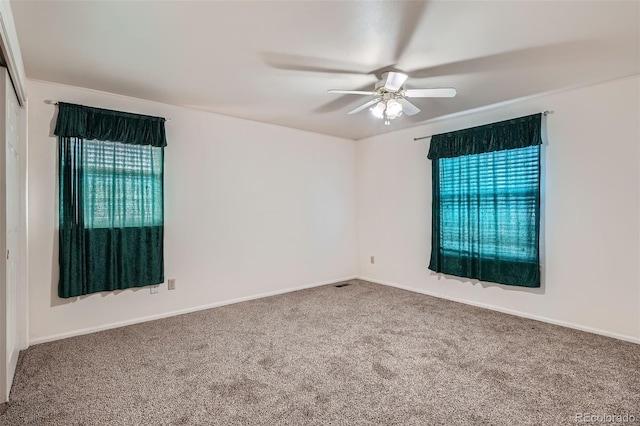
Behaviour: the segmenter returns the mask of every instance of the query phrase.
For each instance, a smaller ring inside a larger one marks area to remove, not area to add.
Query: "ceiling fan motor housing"
[[[389,124],[389,121],[394,119],[404,114],[411,116],[420,112],[420,109],[407,100],[406,98],[451,97],[455,96],[457,92],[454,88],[439,88],[411,89],[405,90],[403,86],[408,77],[406,74],[392,71],[381,74],[381,80],[376,83],[374,91],[350,90],[340,90],[332,89],[328,91],[331,93],[337,93],[355,95],[375,96],[370,100],[349,112],[348,114],[354,114],[368,108],[376,118],[385,119],[385,124]]]
[[[382,90],[380,93],[382,100],[386,101],[392,99],[394,99],[401,96],[400,92],[389,92],[385,90]]]
[[[376,81],[375,87],[375,91],[381,92],[385,91],[386,93],[385,85],[386,79],[384,79],[377,82]]]

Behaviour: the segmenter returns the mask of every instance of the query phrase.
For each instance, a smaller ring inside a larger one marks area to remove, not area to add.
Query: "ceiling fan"
[[[408,77],[405,73],[393,72],[389,71],[382,74],[382,79],[376,83],[373,91],[328,90],[329,93],[362,95],[369,96],[375,96],[375,98],[352,110],[347,114],[354,114],[368,108],[374,117],[384,120],[385,125],[389,125],[391,121],[404,114],[411,116],[420,112],[420,109],[407,100],[406,98],[448,98],[456,96],[457,92],[455,88],[435,88],[413,89],[404,89],[403,86]]]

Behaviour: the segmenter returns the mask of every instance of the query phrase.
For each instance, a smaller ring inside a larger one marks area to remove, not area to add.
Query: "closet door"
[[[0,310],[1,316],[0,324],[2,328],[0,334],[0,353],[2,372],[0,376],[0,402],[7,401],[15,372],[19,353],[19,343],[18,334],[19,324],[18,297],[19,275],[21,248],[21,216],[20,151],[20,144],[18,127],[19,113],[19,107],[18,102],[5,69],[0,69],[1,73],[0,80],[0,140],[2,140],[0,170],[0,196],[3,202],[0,217],[3,254],[1,262],[3,266],[0,270]]]

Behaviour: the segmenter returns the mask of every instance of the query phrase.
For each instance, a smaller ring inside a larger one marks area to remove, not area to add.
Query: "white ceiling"
[[[411,126],[428,119],[516,98],[640,73],[640,2],[531,1],[464,2],[332,1],[189,2],[185,1],[15,1],[11,3],[28,77],[89,88],[327,134],[355,139]],[[386,126],[366,111],[348,117],[347,112],[370,98],[326,93],[328,89],[371,90],[381,72],[388,69],[405,70],[410,76],[405,88],[455,86],[459,95],[452,99],[418,99],[414,102],[423,112],[413,117],[403,116]]]

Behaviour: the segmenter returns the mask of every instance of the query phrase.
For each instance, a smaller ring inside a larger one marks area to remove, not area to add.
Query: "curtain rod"
[[[414,141],[416,141],[424,139],[430,138],[435,135],[428,135],[426,136],[414,138]],[[546,116],[553,113],[553,111],[547,110],[545,111],[543,111],[542,114],[544,116]]]
[[[55,101],[51,100],[45,100],[44,103],[50,105],[59,105],[59,103]],[[165,121],[171,121],[171,119],[169,118],[165,118]]]

